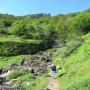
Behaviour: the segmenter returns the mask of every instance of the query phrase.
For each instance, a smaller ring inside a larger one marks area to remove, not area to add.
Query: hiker
[[[56,73],[57,72],[56,68],[57,70],[56,65],[52,64],[51,68],[51,72],[53,77],[56,78]]]
[[[52,61],[48,56],[46,62],[51,62]]]

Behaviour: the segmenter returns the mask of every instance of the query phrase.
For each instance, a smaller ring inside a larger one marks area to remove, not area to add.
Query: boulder
[[[0,85],[4,83],[5,82],[5,78],[1,76],[0,77]]]

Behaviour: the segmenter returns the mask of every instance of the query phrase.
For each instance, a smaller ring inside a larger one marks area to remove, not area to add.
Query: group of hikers
[[[50,68],[50,72],[53,77],[56,78],[57,68],[57,66],[56,65],[52,63],[52,61],[50,57],[47,57],[46,60],[47,63],[51,63]],[[34,75],[34,72],[35,74],[33,67],[31,70],[32,75]]]
[[[50,65],[51,70],[49,71],[51,71],[51,75],[55,78],[56,78],[57,68],[55,64],[51,64],[51,67]],[[52,62],[51,58],[47,57],[47,62]]]

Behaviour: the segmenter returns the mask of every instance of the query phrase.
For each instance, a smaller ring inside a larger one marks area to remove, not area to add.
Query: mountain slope
[[[65,74],[61,77],[60,78],[60,90],[90,90],[90,33],[82,37],[84,41],[82,45],[73,52],[70,56],[65,59],[65,64],[63,64],[64,72]]]

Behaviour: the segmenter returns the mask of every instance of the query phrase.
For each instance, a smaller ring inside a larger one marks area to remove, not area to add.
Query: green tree
[[[26,22],[22,20],[17,21],[19,20],[16,21],[14,22],[9,30],[11,34],[17,35],[21,36],[27,33],[26,24]]]
[[[69,29],[77,32],[78,33],[86,33],[90,32],[90,13],[86,12],[82,12],[84,13],[81,13],[75,17],[71,20],[69,25]]]
[[[63,18],[60,18],[58,22],[56,27],[57,35],[59,42],[60,43],[64,43],[65,40],[67,36],[68,25],[67,18],[65,17],[61,17]]]

